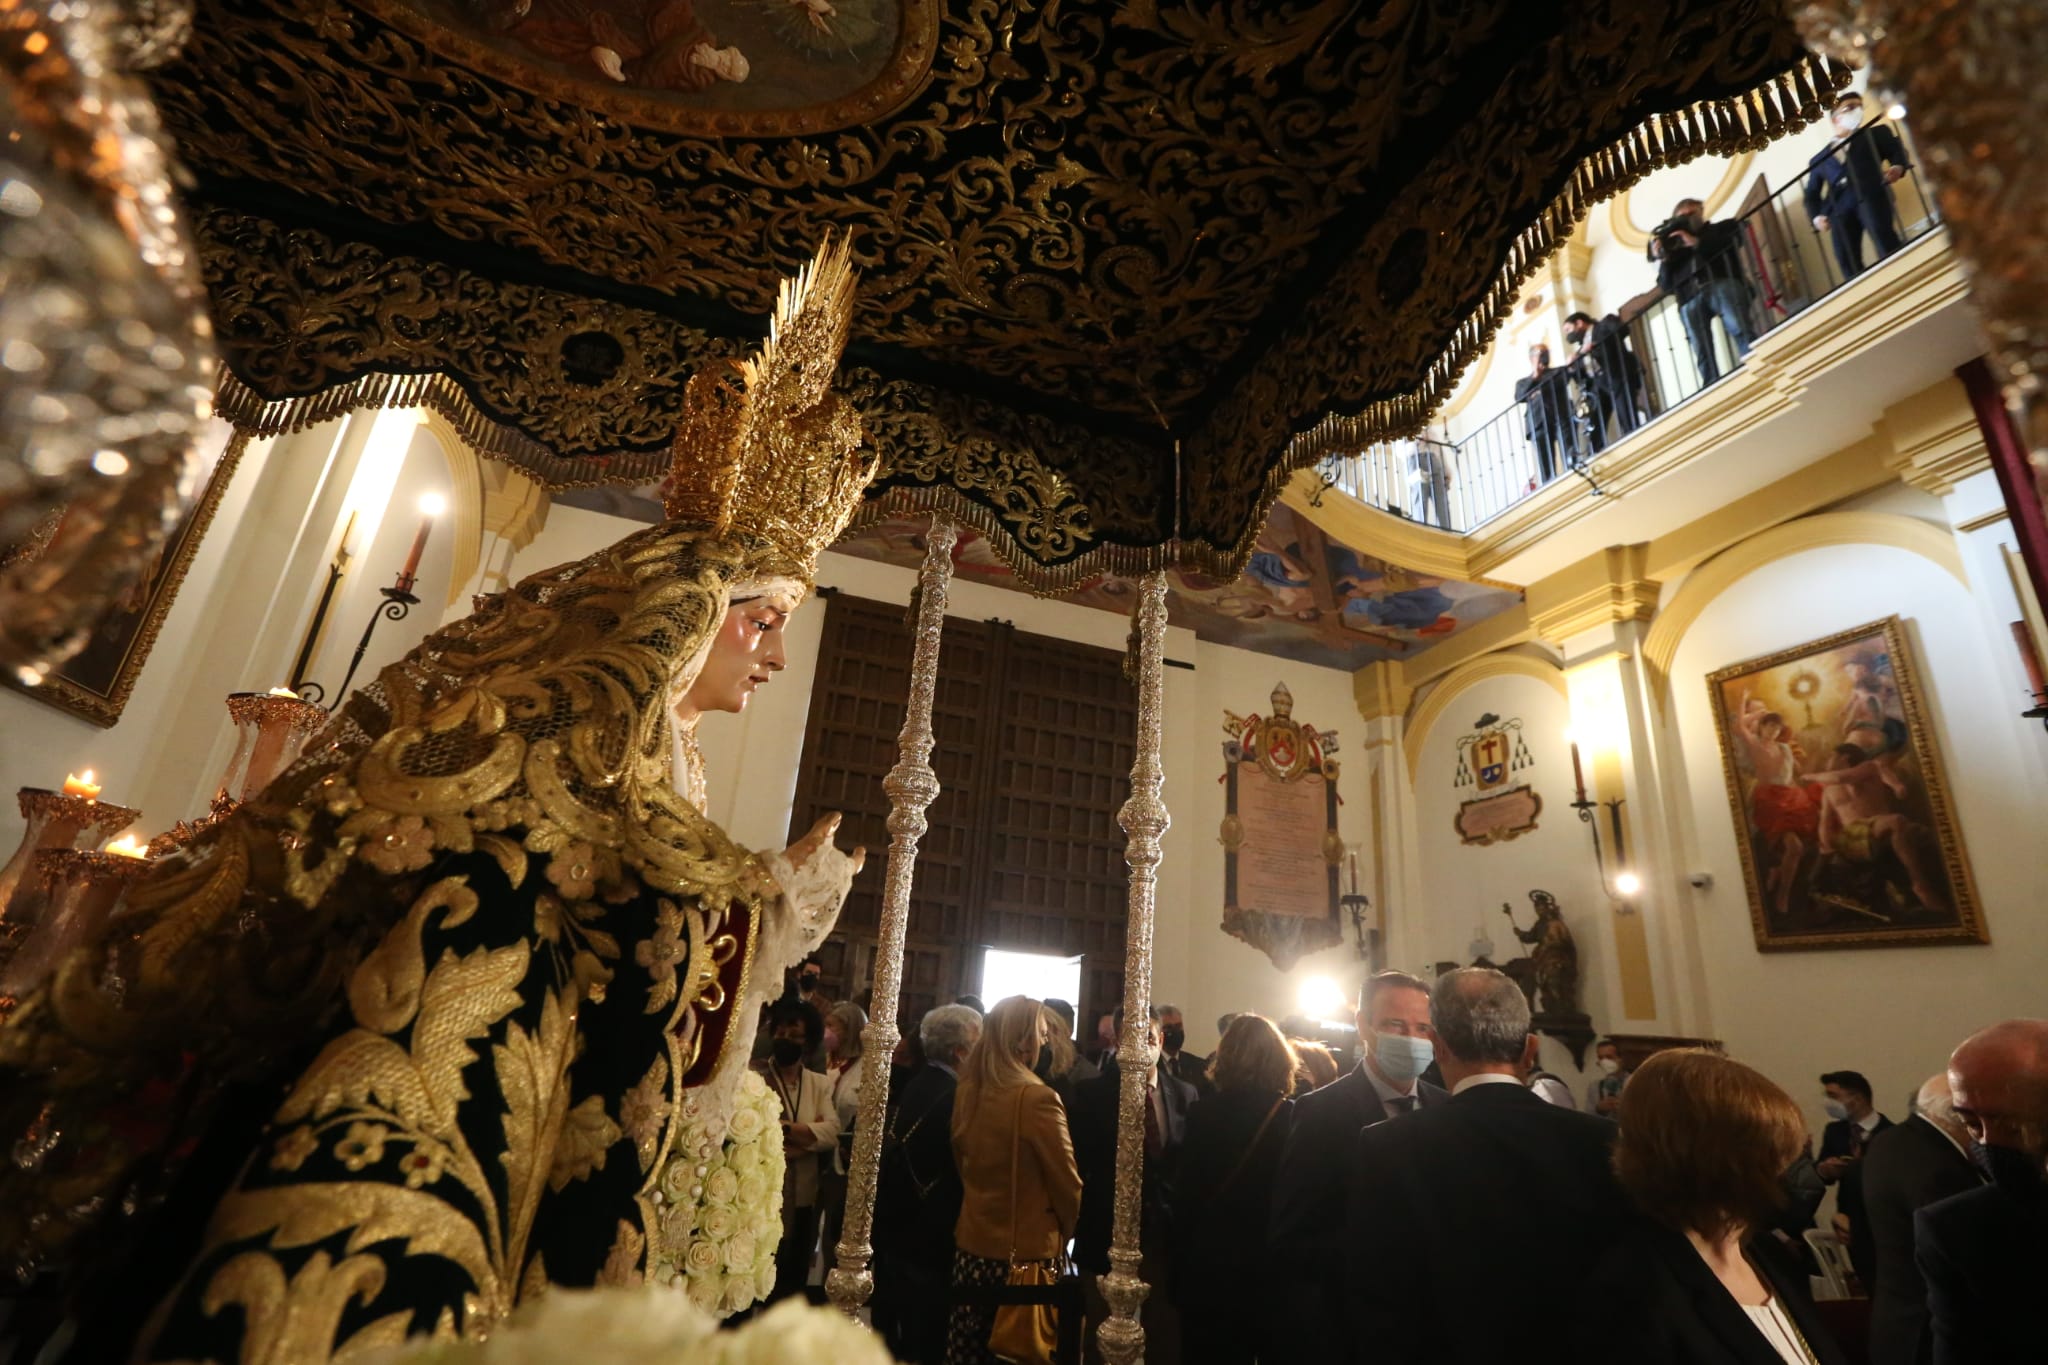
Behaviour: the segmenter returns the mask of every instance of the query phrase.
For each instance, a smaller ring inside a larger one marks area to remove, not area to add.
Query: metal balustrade
[[[1605,450],[1741,368],[1739,347],[1701,289],[1680,297],[1653,289],[1618,314],[1620,327],[1604,326],[1528,395],[1456,441],[1444,430],[1328,458],[1318,468],[1324,487],[1406,519],[1457,532],[1472,531],[1558,479],[1577,478],[1598,495],[1599,458]],[[1936,229],[1940,221],[1934,199],[1910,165],[1890,188],[1890,229],[1860,234],[1861,268],[1847,271],[1833,228],[1819,229],[1807,210],[1804,173],[1746,212],[1726,254],[1701,260],[1697,279],[1717,273],[1740,282],[1730,306],[1753,343]],[[1905,144],[1914,161],[1902,124],[1886,123]],[[1853,140],[1878,136],[1867,126]]]

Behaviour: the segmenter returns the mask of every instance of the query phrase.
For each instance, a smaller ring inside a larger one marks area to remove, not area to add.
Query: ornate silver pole
[[[936,513],[927,532],[927,550],[919,579],[911,676],[905,719],[899,737],[899,758],[883,784],[892,804],[887,826],[891,833],[873,983],[872,1018],[864,1033],[862,1087],[837,1264],[827,1277],[826,1290],[835,1306],[852,1318],[868,1302],[873,1290],[870,1237],[892,1056],[899,1038],[898,1008],[907,921],[917,848],[928,827],[925,812],[940,790],[937,776],[929,761],[934,742],[932,718],[941,642],[957,527]]]
[[[1155,572],[1142,580],[1133,616],[1139,703],[1137,741],[1129,796],[1118,818],[1127,835],[1127,861],[1130,867],[1124,991],[1124,1023],[1119,1042],[1120,1096],[1110,1273],[1100,1283],[1112,1314],[1097,1331],[1102,1354],[1113,1365],[1142,1365],[1145,1334],[1139,1312],[1149,1289],[1140,1276],[1145,1112],[1149,1100],[1148,1037],[1157,869],[1162,857],[1161,838],[1170,821],[1162,796],[1163,635],[1167,620],[1165,575]]]

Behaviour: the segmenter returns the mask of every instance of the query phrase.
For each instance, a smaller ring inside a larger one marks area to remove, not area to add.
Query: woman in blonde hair
[[[1046,1033],[1040,1002],[1019,995],[997,1003],[985,1018],[982,1034],[961,1069],[952,1116],[953,1147],[964,1194],[956,1231],[955,1288],[994,1286],[1008,1282],[1012,1266],[1039,1265],[1058,1269],[1078,1215],[1082,1188],[1063,1107],[1056,1093],[1033,1073]],[[989,1343],[995,1308],[962,1304],[952,1311],[946,1365],[996,1365]]]

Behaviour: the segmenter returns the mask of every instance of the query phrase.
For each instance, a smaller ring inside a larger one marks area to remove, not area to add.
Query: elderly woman
[[[956,1289],[1004,1284],[1014,1266],[1049,1265],[1058,1269],[1080,1212],[1081,1182],[1061,1100],[1033,1071],[1045,1038],[1044,1012],[1039,1002],[1022,996],[1002,1000],[988,1013],[982,1033],[960,1073],[951,1121],[953,1148],[963,1190],[952,1279]],[[998,1365],[989,1342],[995,1309],[963,1304],[952,1311],[946,1365]]]
[[[1787,1093],[1750,1067],[1706,1050],[1672,1050],[1654,1055],[1635,1072],[1622,1093],[1615,1173],[1637,1207],[1640,1216],[1594,1271],[1592,1291],[1605,1310],[1593,1320],[1576,1359],[1613,1365],[1847,1365],[1847,1358],[1824,1331],[1806,1294],[1802,1275],[1778,1269],[1754,1250],[1768,1232],[1783,1199],[1780,1175],[1803,1153],[1807,1135],[1799,1106]]]

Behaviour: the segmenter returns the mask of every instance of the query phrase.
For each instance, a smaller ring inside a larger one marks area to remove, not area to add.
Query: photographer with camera
[[[1625,437],[1638,425],[1646,391],[1642,370],[1628,342],[1627,325],[1613,312],[1598,320],[1582,310],[1568,315],[1563,328],[1564,337],[1574,348],[1568,367],[1585,397],[1588,454],[1597,454],[1606,445],[1608,419],[1614,419],[1619,437]]]
[[[1739,361],[1746,356],[1755,336],[1747,311],[1752,291],[1743,271],[1740,251],[1744,229],[1735,220],[1705,221],[1703,201],[1689,197],[1675,205],[1673,216],[1654,230],[1648,248],[1648,258],[1659,263],[1657,283],[1664,292],[1676,297],[1705,387],[1717,381],[1721,374],[1712,331],[1712,318],[1719,316]]]

